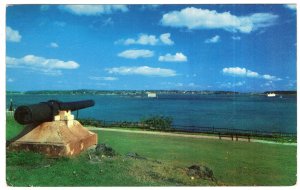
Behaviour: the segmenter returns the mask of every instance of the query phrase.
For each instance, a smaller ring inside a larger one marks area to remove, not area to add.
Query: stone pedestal
[[[89,147],[98,143],[97,134],[89,131],[85,128],[76,120],[74,120],[74,116],[69,112],[65,111],[60,111],[59,115],[55,116],[54,121],[50,122],[45,122],[39,125],[23,136],[10,144],[8,148],[10,150],[24,150],[37,152],[45,154],[52,157],[67,156],[72,156],[76,155],[85,150]]]

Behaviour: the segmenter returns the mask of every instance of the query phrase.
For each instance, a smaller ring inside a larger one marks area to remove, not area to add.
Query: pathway
[[[185,137],[192,138],[196,138],[215,139],[220,139],[218,138],[220,137],[211,135],[195,134],[185,134],[169,132],[153,131],[134,130],[123,129],[109,128],[105,128],[89,127],[85,127],[88,129],[94,131],[99,131],[97,130],[104,131],[108,131],[121,132],[128,133],[147,134],[155,135],[170,136]],[[296,143],[283,143],[270,141],[254,139],[251,139],[250,142],[260,143],[273,144],[284,145],[291,146],[295,146],[298,144]],[[229,137],[222,137],[222,140],[233,140]],[[239,141],[248,141],[248,139],[239,138],[238,142]]]

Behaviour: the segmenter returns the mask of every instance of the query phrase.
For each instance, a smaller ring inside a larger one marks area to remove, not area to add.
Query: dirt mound
[[[212,170],[206,166],[200,165],[193,165],[187,168],[187,175],[191,177],[196,178],[208,179],[214,181],[215,181],[215,178]]]
[[[97,144],[96,148],[95,149],[95,153],[97,156],[101,156],[101,157],[105,156],[108,157],[112,157],[117,155],[116,151],[114,150],[109,146],[103,143],[104,144]]]
[[[132,158],[136,159],[140,159],[147,160],[147,158],[139,155],[140,154],[138,154],[134,152],[130,152],[126,154],[126,156]]]

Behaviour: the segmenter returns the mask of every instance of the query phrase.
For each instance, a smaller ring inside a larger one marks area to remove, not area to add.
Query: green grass
[[[250,141],[253,140],[261,140],[279,143],[297,143],[297,136],[284,137],[280,136],[269,137],[252,136],[250,137]],[[158,130],[154,130],[144,129],[139,127],[133,126],[126,127],[122,127],[112,126],[114,127],[109,127],[107,128],[115,129],[119,129],[133,131],[142,131],[161,132],[166,132],[168,131]],[[178,134],[185,134],[199,136],[208,136],[219,137],[218,134],[193,132],[187,132],[173,131],[169,133]],[[95,126],[88,125],[84,125],[87,127],[93,127]],[[248,137],[244,136],[244,140],[245,139]],[[240,140],[240,138],[243,136],[238,136]],[[104,128],[106,128],[105,126]],[[234,137],[235,139],[235,136]]]
[[[13,116],[7,116],[6,119],[6,140],[8,140],[14,137],[20,133],[24,128],[23,126],[14,121]]]
[[[173,165],[185,167],[194,164],[203,164],[211,168],[214,172],[217,179],[227,185],[291,185],[295,183],[296,177],[296,147],[256,143],[240,142],[224,141],[209,139],[200,139],[164,136],[165,137],[151,135],[111,132],[103,131],[99,133],[100,141],[109,143],[113,147],[119,152],[123,154],[130,150],[151,158],[167,162]]]
[[[208,139],[201,139],[128,133],[105,131],[98,131],[99,143],[105,143],[110,145],[118,153],[118,157],[108,158],[101,158],[101,162],[92,162],[86,152],[74,158],[64,158],[54,159],[46,158],[42,155],[28,152],[7,152],[7,184],[15,186],[169,186],[180,185],[189,186],[198,185],[202,186],[209,185],[245,185],[249,186],[258,185],[270,185],[274,186],[281,185],[294,185],[296,182],[296,147],[280,145],[242,142]],[[206,180],[197,178],[193,180],[186,174],[186,167],[195,164],[202,164],[212,169],[217,181]],[[21,128],[9,117],[7,120],[7,139],[17,134]],[[135,152],[142,156],[148,158],[148,160],[139,160],[131,159],[125,156],[127,152]]]

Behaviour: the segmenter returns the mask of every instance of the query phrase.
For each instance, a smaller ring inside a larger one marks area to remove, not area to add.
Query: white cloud
[[[296,4],[287,4],[283,6],[285,7],[292,10],[296,10],[297,8]]]
[[[120,57],[131,59],[136,59],[141,57],[144,58],[152,57],[154,55],[153,51],[141,49],[139,50],[126,50],[118,54],[119,58]]]
[[[130,75],[136,75],[153,76],[168,77],[177,76],[176,71],[170,69],[158,68],[154,68],[146,66],[142,66],[138,67],[117,67],[104,69],[109,73],[113,74]]]
[[[227,68],[223,68],[222,73],[223,71],[223,74],[231,75],[232,76],[249,77],[255,77],[253,78],[259,77],[259,74],[250,70],[245,69],[247,68],[234,67],[231,67]]]
[[[158,60],[162,62],[185,62],[187,61],[187,57],[182,53],[181,52],[177,53],[174,55],[169,54],[169,53],[163,56],[159,56],[159,59]]]
[[[235,67],[230,67],[228,68],[223,68],[222,73],[223,71],[223,74],[234,76],[243,77],[256,78],[260,78],[268,80],[277,81],[283,80],[282,79],[275,76],[270,75],[266,74],[262,75],[256,72],[249,70],[245,68]]]
[[[136,38],[121,39],[116,41],[115,44],[134,45],[132,44],[147,45],[151,45],[153,46],[159,44],[159,43],[167,45],[172,45],[175,43],[170,39],[171,35],[170,33],[165,33],[160,35],[159,40],[155,35],[141,34]]]
[[[245,85],[245,81],[239,81],[241,82],[237,82],[235,83],[229,82],[221,84],[221,87],[229,88],[233,88],[238,87]]]
[[[134,39],[130,38],[125,40],[124,43],[126,45],[136,44],[145,45],[156,45],[158,41],[158,40],[155,35],[140,34],[138,38],[136,39]]]
[[[50,45],[50,47],[54,48],[58,48],[59,46],[57,43],[53,42],[51,42]]]
[[[207,39],[206,38],[205,43],[216,43],[220,41],[220,36],[219,35],[215,35],[215,36],[209,39]]]
[[[279,78],[275,77],[277,76],[271,76],[273,75],[264,74],[266,75],[262,75],[262,79],[263,78],[267,80],[277,81],[281,81],[283,79]]]
[[[241,40],[241,37],[239,36],[232,36],[232,39],[235,40]]]
[[[22,37],[19,33],[19,31],[15,30],[8,26],[6,28],[6,40],[12,42],[20,42]]]
[[[175,43],[170,39],[171,35],[170,33],[163,33],[165,34],[161,34],[160,37],[161,42],[167,45],[172,45]]]
[[[245,76],[247,71],[245,68],[233,67],[229,67],[231,68],[223,68],[223,73],[233,75]]]
[[[103,14],[110,14],[117,11],[126,12],[128,11],[128,9],[126,5],[64,5],[60,6],[61,9],[76,15],[95,16]]]
[[[44,74],[53,75],[60,75],[62,74],[60,69],[76,69],[80,66],[77,62],[73,61],[64,61],[57,59],[46,59],[46,58],[33,55],[27,55],[21,58],[17,58],[6,56],[6,64],[7,68],[25,68],[40,72]]]
[[[89,79],[94,80],[99,80],[110,81],[114,81],[119,79],[116,77],[100,77],[90,76]]]
[[[251,33],[253,31],[273,25],[278,17],[279,16],[269,13],[256,13],[246,16],[237,16],[233,15],[229,12],[218,13],[217,11],[205,9],[190,7],[178,11],[174,11],[164,14],[161,20],[161,24],[165,26],[177,27],[178,28],[185,27],[189,29],[222,29],[231,32]]]
[[[259,75],[257,72],[250,71],[252,70],[247,70],[247,72],[246,76],[248,77],[252,77],[256,78],[260,76]]]

